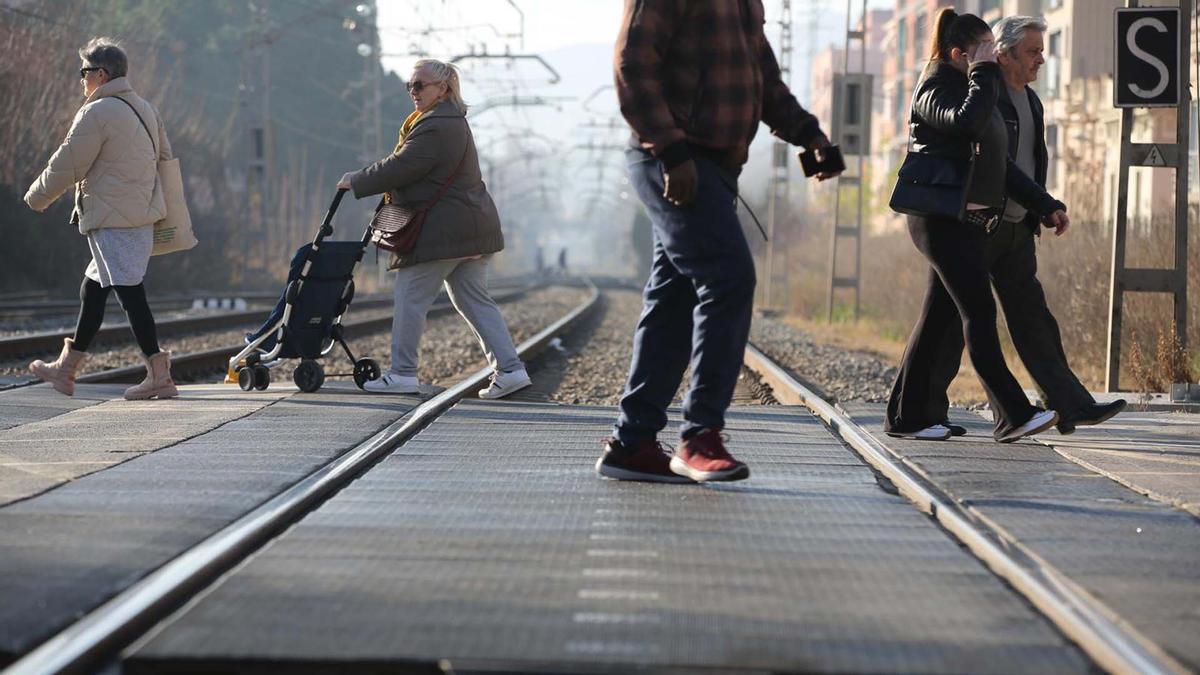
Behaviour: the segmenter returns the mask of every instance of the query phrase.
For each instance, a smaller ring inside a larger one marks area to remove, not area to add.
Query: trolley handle
[[[332,234],[332,220],[342,200],[348,189],[339,187],[329,207],[322,223],[317,241],[328,235]]]

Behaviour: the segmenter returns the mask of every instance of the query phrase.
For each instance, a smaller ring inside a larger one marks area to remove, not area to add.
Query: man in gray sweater
[[[1099,424],[1120,412],[1126,405],[1124,399],[1099,405],[1069,367],[1058,325],[1045,300],[1044,290],[1036,277],[1037,268],[1035,239],[1041,225],[1054,228],[1056,236],[1064,235],[1070,224],[1062,211],[1044,222],[1009,198],[1001,222],[988,242],[987,256],[993,285],[1001,302],[1008,327],[1019,356],[1043,394],[1047,408],[1059,411],[1058,431],[1064,434],[1072,433],[1076,426]],[[1029,85],[1035,81],[1043,59],[1045,23],[1036,17],[1015,16],[1002,19],[994,28],[996,48],[1004,82],[997,105],[1007,127],[1009,153],[1019,168],[1044,188],[1047,176],[1048,156],[1045,140],[1044,111],[1041,101]],[[963,344],[960,330],[947,333],[939,362],[934,367],[933,390],[941,399],[932,404],[949,406],[944,392],[958,371]],[[950,425],[956,436],[966,432],[962,427]]]

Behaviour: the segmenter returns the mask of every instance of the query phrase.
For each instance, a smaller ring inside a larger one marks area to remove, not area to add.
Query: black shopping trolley
[[[301,359],[293,373],[293,381],[302,392],[315,392],[322,386],[326,372],[320,361],[337,345],[341,346],[353,366],[353,379],[361,389],[366,382],[379,378],[381,373],[378,362],[368,358],[356,358],[345,340],[342,319],[353,299],[355,290],[353,275],[370,241],[370,227],[358,241],[325,241],[333,233],[332,220],[346,191],[339,188],[312,243],[296,252],[305,256],[297,277],[289,279],[284,294],[284,309],[281,317],[267,330],[251,341],[229,361],[229,370],[243,390],[265,390],[270,384],[270,369],[282,363],[282,359]]]

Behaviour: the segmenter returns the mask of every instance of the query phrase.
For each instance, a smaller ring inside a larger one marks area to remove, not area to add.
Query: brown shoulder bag
[[[456,168],[431,200],[420,208],[402,205],[389,202],[386,196],[381,200],[370,223],[371,241],[380,249],[397,254],[408,254],[414,250],[427,214],[451,186],[461,171],[469,150],[469,144]]]

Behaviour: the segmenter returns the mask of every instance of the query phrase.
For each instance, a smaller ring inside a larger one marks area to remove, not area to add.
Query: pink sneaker
[[[746,479],[750,474],[748,466],[730,455],[724,446],[724,438],[718,429],[705,429],[692,437],[681,442],[670,462],[670,470],[677,474],[688,477],[698,482],[713,481],[730,481]]]
[[[596,464],[596,471],[603,477],[618,480],[672,483],[693,483],[691,479],[673,472],[671,468],[671,457],[659,442],[646,441],[637,445],[632,451],[614,438],[604,440],[604,453]]]

